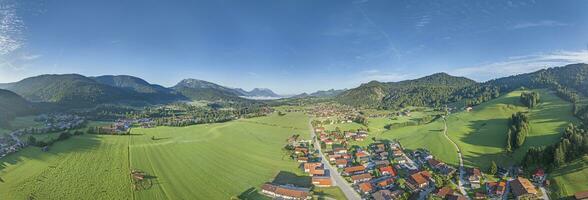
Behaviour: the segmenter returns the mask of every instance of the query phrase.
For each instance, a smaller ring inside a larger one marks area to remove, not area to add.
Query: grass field
[[[530,110],[520,104],[519,99],[521,91],[516,91],[506,94],[499,98],[475,107],[472,112],[462,112],[451,115],[448,119],[448,131],[450,137],[459,145],[463,152],[464,158],[464,165],[481,167],[485,168],[494,160],[500,165],[509,165],[519,162],[523,157],[529,147],[553,144],[558,141],[564,128],[571,122],[576,122],[577,120],[572,114],[572,105],[556,96],[552,92],[545,90],[536,90],[540,93],[541,103],[537,106]],[[506,136],[508,119],[514,113],[519,111],[529,112],[531,132],[528,135],[523,147],[519,148],[511,155],[507,156],[504,152],[504,147],[506,143]]]
[[[239,120],[232,122],[184,127],[161,127],[149,129],[133,129],[131,136],[111,136],[89,135],[75,136],[63,142],[58,142],[47,152],[43,152],[38,148],[31,147],[0,160],[0,194],[8,194],[4,199],[25,199],[31,197],[38,199],[216,199],[228,199],[259,187],[262,183],[274,180],[292,180],[300,184],[310,184],[307,177],[303,176],[298,164],[285,156],[281,149],[290,135],[299,134],[306,139],[309,135],[308,119],[303,113],[289,113],[285,116],[273,116]],[[150,189],[141,191],[132,191],[129,176],[130,169],[139,169],[147,172],[154,184]],[[337,188],[326,188],[321,195],[339,199],[342,194]],[[265,199],[257,194],[250,194],[249,197]]]
[[[308,118],[299,113],[290,113],[285,116],[264,117],[219,124],[202,125],[179,128],[164,127],[149,129],[134,129],[131,144],[131,166],[148,172],[157,178],[153,179],[156,183],[152,189],[135,193],[139,199],[190,199],[196,197],[200,199],[226,199],[239,194],[252,187],[256,187],[267,181],[272,181],[277,174],[299,174],[298,164],[285,157],[281,150],[287,138],[294,133],[300,134],[304,137],[308,137]],[[157,140],[152,140],[153,135]]]
[[[3,199],[48,199],[130,199],[132,194],[129,185],[127,148],[128,144],[128,136],[110,136],[84,135],[70,138],[66,141],[57,143],[51,147],[49,152],[42,152],[39,148],[29,147],[19,152],[0,159],[0,176],[2,180],[0,184],[0,193]]]
[[[574,195],[576,192],[588,190],[588,156],[584,156],[553,171],[553,172],[548,176],[554,180],[552,187],[554,189],[556,197],[564,197]]]
[[[571,113],[571,104],[559,98],[547,90],[536,90],[540,93],[542,103],[530,111],[519,103],[519,98],[521,91],[515,91],[475,107],[472,112],[458,112],[450,115],[447,120],[449,136],[460,146],[464,155],[464,165],[481,167],[485,170],[493,159],[499,164],[506,165],[520,161],[529,147],[552,144],[559,140],[562,130],[568,123],[578,121]],[[449,141],[443,137],[443,120],[437,120],[428,124],[422,125],[397,128],[380,133],[376,132],[369,136],[381,139],[398,139],[406,147],[410,149],[421,148],[429,149],[433,155],[446,162],[454,165],[458,165],[457,153]],[[508,119],[512,114],[519,111],[529,111],[531,122],[531,131],[523,147],[519,149],[511,156],[507,156],[504,152]],[[361,143],[366,145],[372,141],[367,140]]]

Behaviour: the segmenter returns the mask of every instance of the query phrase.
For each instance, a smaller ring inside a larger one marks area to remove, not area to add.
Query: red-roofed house
[[[383,167],[379,168],[380,171],[382,175],[387,175],[396,176],[397,174],[394,168],[390,166],[385,166],[387,167]]]

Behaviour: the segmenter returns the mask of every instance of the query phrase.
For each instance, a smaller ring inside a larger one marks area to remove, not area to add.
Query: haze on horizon
[[[571,63],[588,62],[588,1],[574,0],[475,1],[459,0],[443,1],[395,1],[365,0],[343,1],[176,1],[167,3],[133,0],[121,2],[113,0],[89,1],[0,0],[0,82],[14,82],[30,76],[51,73],[77,73],[90,76],[110,74],[122,74],[140,77],[152,83],[171,86],[185,78],[194,78],[249,90],[256,87],[269,88],[281,94],[291,94],[336,88],[351,88],[371,80],[386,81],[398,81],[443,72],[480,81]]]

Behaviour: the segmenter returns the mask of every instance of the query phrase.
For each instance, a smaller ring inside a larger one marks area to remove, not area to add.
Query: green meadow
[[[275,180],[292,180],[296,184],[310,184],[309,180],[298,167],[298,163],[289,159],[281,149],[290,135],[298,134],[307,139],[309,135],[309,119],[303,113],[289,113],[285,116],[271,115],[273,116],[238,120],[225,123],[198,125],[186,127],[161,127],[148,129],[134,128],[130,136],[114,136],[88,135],[76,136],[53,145],[48,152],[42,152],[39,148],[29,147],[19,152],[0,159],[0,194],[7,194],[4,199],[145,199],[228,199],[239,195],[260,198],[256,193],[247,193],[256,189],[265,182]],[[148,172],[148,179],[154,184],[147,190],[133,191],[129,174],[132,168]],[[338,188],[322,188],[319,196],[337,198],[342,195]]]
[[[486,168],[494,160],[500,165],[508,165],[520,161],[529,147],[552,144],[559,140],[562,130],[571,122],[578,121],[571,113],[571,104],[559,98],[549,91],[545,90],[537,90],[541,96],[541,103],[536,107],[530,110],[518,102],[521,91],[515,91],[475,107],[472,112],[459,111],[451,114],[447,119],[449,137],[459,145],[463,153],[464,159],[464,165]],[[402,127],[373,133],[370,137],[375,137],[379,139],[397,139],[406,147],[410,149],[425,148],[431,151],[433,155],[450,164],[458,165],[457,152],[451,144],[443,135],[443,121],[439,119],[428,124],[417,126]],[[507,155],[504,150],[508,120],[511,115],[519,111],[524,112],[529,112],[531,128],[531,132],[527,138],[524,146],[516,151],[511,155]],[[367,145],[371,140],[362,141]]]
[[[563,197],[571,196],[580,191],[584,191],[588,190],[588,181],[588,155],[583,157],[575,160],[565,165],[560,167],[552,172],[549,176],[553,180],[552,185],[553,192],[555,191],[553,195],[558,198]]]

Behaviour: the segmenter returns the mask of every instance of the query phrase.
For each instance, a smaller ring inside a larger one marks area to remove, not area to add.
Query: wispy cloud
[[[415,26],[416,26],[416,28],[420,30],[421,29],[426,26],[426,25],[430,23],[431,19],[432,18],[428,15],[423,15],[423,17],[422,15],[418,21]]]
[[[459,68],[449,72],[454,75],[465,76],[481,81],[506,76],[513,75],[535,71],[541,69],[575,63],[588,63],[588,50],[583,50],[581,51],[558,51],[550,53],[546,53],[523,56],[511,57],[506,60],[492,63],[484,64],[477,66]]]
[[[551,20],[543,20],[541,21],[531,22],[527,22],[516,24],[511,27],[511,29],[522,29],[526,28],[543,27],[551,27],[564,26],[568,26],[569,24],[557,21]]]
[[[41,55],[37,54],[24,54],[20,56],[20,59],[26,61],[30,61],[35,60],[41,57]]]
[[[24,24],[21,18],[17,14],[16,3],[9,1],[0,1],[0,56],[8,54],[22,47],[24,42],[22,35],[22,31],[24,28]]]

